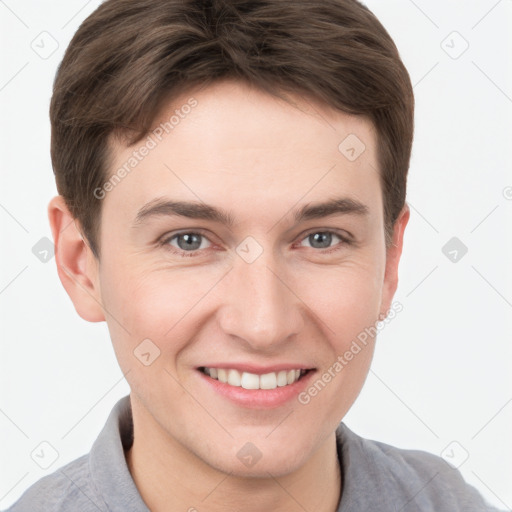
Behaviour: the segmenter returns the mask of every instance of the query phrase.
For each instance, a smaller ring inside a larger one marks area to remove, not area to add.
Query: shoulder
[[[498,510],[488,505],[476,489],[465,482],[459,470],[451,466],[442,457],[420,450],[401,449],[381,442],[363,438],[355,434],[342,423],[337,431],[337,437],[342,447],[343,466],[349,480],[348,485],[353,486],[365,479],[372,481],[363,485],[367,486],[367,491],[376,495],[376,500],[389,500],[390,505],[403,507],[403,512],[410,510],[459,512],[493,512]]]
[[[90,474],[89,465],[89,454],[80,457],[39,480],[26,490],[22,496],[5,512],[62,512],[72,510],[79,510],[83,512],[91,512],[106,511],[104,504],[98,500]]]

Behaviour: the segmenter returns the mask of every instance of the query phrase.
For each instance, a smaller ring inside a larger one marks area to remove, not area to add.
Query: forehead
[[[129,171],[107,196],[104,208],[113,208],[133,217],[136,209],[158,197],[169,197],[237,207],[255,216],[254,205],[259,204],[260,215],[270,214],[274,205],[285,208],[334,195],[348,195],[373,207],[381,205],[379,176],[376,155],[376,135],[372,123],[363,117],[350,115],[328,107],[298,94],[291,97],[292,104],[242,83],[226,80],[201,89],[196,88],[176,98],[162,109],[147,137],[130,148],[118,142],[112,144],[113,163],[111,173],[123,167]],[[140,155],[143,146],[151,147]],[[261,204],[266,204],[266,212],[261,211]]]
[[[260,152],[278,150],[282,158],[313,153],[317,157],[340,156],[339,143],[351,134],[359,138],[357,150],[362,150],[362,143],[368,151],[365,156],[370,157],[376,142],[373,124],[365,117],[352,115],[333,109],[301,93],[287,94],[288,102],[241,82],[226,79],[215,83],[206,88],[198,88],[180,96],[163,108],[155,123],[155,127],[166,127],[171,119],[173,125],[167,141],[172,144],[171,138],[184,149],[210,151],[212,158],[234,158],[238,152],[245,157],[249,151]],[[187,108],[192,97],[195,103],[193,108]],[[246,161],[244,168],[251,164]]]

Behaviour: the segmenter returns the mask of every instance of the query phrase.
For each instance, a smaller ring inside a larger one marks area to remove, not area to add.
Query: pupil
[[[332,235],[329,233],[315,233],[311,235],[310,236],[310,242],[313,247],[315,247],[314,243],[320,242],[321,247],[318,248],[326,248],[330,246],[332,238]]]

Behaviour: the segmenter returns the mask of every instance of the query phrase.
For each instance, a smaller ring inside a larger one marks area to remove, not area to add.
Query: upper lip
[[[294,370],[296,369],[305,370],[313,370],[314,368],[310,366],[298,363],[297,364],[291,363],[287,363],[264,366],[247,363],[213,363],[199,366],[198,368],[235,369],[242,373],[245,372],[260,375],[274,372]]]

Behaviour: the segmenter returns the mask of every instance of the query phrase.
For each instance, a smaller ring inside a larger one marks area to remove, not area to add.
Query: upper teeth
[[[300,378],[302,371],[299,369],[286,370],[259,375],[246,372],[240,372],[235,369],[211,368],[204,367],[204,372],[212,378],[236,387],[241,387],[245,389],[273,389],[295,383]]]

